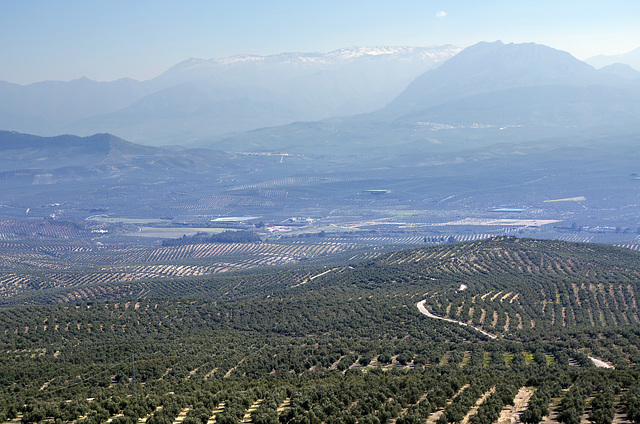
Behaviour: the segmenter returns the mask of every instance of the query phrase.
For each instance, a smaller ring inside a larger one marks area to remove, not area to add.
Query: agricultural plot
[[[5,240],[23,240],[26,238],[40,240],[54,239],[77,240],[88,239],[96,235],[91,230],[80,224],[68,222],[48,220],[18,221],[6,220],[0,222],[0,241]]]
[[[184,206],[174,206],[173,209],[181,210],[181,214],[215,212],[232,208],[245,207],[243,208],[259,207],[264,208],[273,207],[274,203],[266,198],[275,196],[266,196],[262,197],[250,196],[226,195],[210,197],[200,199],[196,204]]]
[[[230,191],[235,191],[274,189],[278,187],[297,187],[320,184],[353,182],[372,180],[375,178],[371,177],[288,177],[260,183],[240,185],[236,186]]]
[[[640,244],[617,244],[616,246],[625,248],[637,251],[640,251]]]
[[[595,237],[592,235],[578,234],[560,234],[562,235],[557,235],[555,238],[559,240],[570,242],[588,243],[592,241]]]
[[[154,248],[118,249],[105,250],[100,248],[80,248],[71,250],[39,253],[13,253],[1,258],[4,268],[15,270],[0,272],[0,293],[6,301],[12,297],[34,291],[87,287],[85,291],[66,294],[68,299],[86,299],[89,292],[101,296],[115,292],[111,284],[118,283],[207,276],[227,272],[270,266],[293,264],[346,254],[351,251],[358,251],[356,243],[322,242],[283,244],[270,243],[202,244]]]
[[[433,310],[444,317],[476,325],[488,331],[510,334],[519,330],[540,327],[554,327],[635,325],[639,324],[637,305],[638,292],[637,279],[640,275],[636,266],[627,268],[614,266],[609,264],[583,263],[574,259],[565,258],[518,249],[506,251],[499,249],[475,250],[472,254],[453,250],[442,251],[430,250],[428,254],[396,259],[394,263],[427,263],[433,279],[442,273],[464,277],[461,281],[470,286],[468,291],[450,291],[435,299],[426,301],[433,305]],[[508,290],[484,291],[486,277],[513,282]]]
[[[558,413],[549,420],[554,424],[573,412],[569,405],[586,405],[575,412],[583,419],[617,386],[623,395],[614,399],[621,416],[633,413],[633,403],[625,398],[640,381],[640,332],[636,321],[627,323],[637,312],[638,253],[627,249],[547,241],[501,238],[439,245],[386,253],[372,259],[329,266],[285,267],[270,271],[258,267],[233,273],[193,276],[212,264],[162,262],[118,265],[119,272],[140,273],[147,272],[168,275],[159,281],[108,282],[37,291],[21,303],[53,303],[49,305],[0,307],[0,367],[4,384],[0,389],[0,415],[13,417],[12,405],[18,405],[26,423],[63,419],[85,424],[145,420],[146,424],[176,423],[359,422],[504,424],[518,421],[513,415],[529,416],[523,422],[538,424],[551,404]],[[423,301],[430,310],[474,326],[489,327],[498,338],[488,338],[467,326],[426,318],[414,305]],[[283,246],[250,246],[236,255],[282,254]],[[201,246],[154,249],[159,255],[197,255]],[[302,252],[341,247],[327,239],[320,243],[291,245]],[[132,395],[131,354],[135,354],[137,397]],[[603,359],[616,367],[608,369],[596,368],[589,357]],[[73,408],[59,406],[72,397]],[[348,256],[358,252],[354,249],[339,253]]]

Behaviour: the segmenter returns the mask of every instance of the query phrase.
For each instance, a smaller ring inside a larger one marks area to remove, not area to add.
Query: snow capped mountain
[[[413,80],[402,93],[380,110],[355,116],[336,117],[317,122],[293,123],[287,126],[262,129],[242,134],[219,137],[201,145],[224,150],[260,150],[325,153],[355,155],[364,151],[406,152],[415,149],[433,153],[458,146],[482,146],[486,143],[507,143],[540,139],[551,140],[581,136],[585,134],[638,133],[640,118],[640,80],[633,79],[633,70],[620,68],[597,70],[566,52],[535,43],[507,44],[498,41],[479,43],[469,47],[437,67],[429,70]]]
[[[458,47],[450,45],[445,46],[419,47],[400,46],[354,47],[344,48],[326,53],[312,52],[308,53],[296,52],[288,52],[265,56],[245,54],[207,60],[203,59],[191,58],[178,64],[170,69],[167,73],[206,67],[213,68],[241,64],[254,64],[258,63],[283,65],[300,64],[323,65],[344,65],[358,60],[373,58],[391,60],[414,60],[437,64],[443,62],[462,50]]]
[[[98,131],[110,131],[136,142],[164,144],[178,144],[182,140],[284,124],[296,121],[307,121],[368,112],[378,109],[390,101],[416,77],[427,70],[435,67],[457,53],[460,49],[453,46],[429,47],[384,47],[354,47],[341,49],[326,53],[282,53],[268,56],[242,55],[208,60],[192,58],[176,65],[155,79],[145,82],[145,86],[153,88],[152,93],[121,110],[72,124],[67,130],[84,134]]]

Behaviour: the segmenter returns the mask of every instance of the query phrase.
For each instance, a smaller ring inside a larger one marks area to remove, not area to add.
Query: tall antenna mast
[[[133,393],[134,397],[138,398],[137,397],[137,393],[135,375],[135,369],[134,356],[133,352],[131,356],[132,372],[132,379]]]

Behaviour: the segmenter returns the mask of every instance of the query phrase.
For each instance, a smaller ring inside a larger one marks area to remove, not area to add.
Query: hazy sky
[[[84,76],[101,81],[130,77],[142,80],[154,77],[180,61],[193,57],[206,59],[247,53],[265,55],[289,51],[328,51],[351,46],[395,45],[418,46],[452,44],[464,47],[480,41],[535,42],[568,51],[581,60],[599,54],[620,54],[640,47],[640,0],[449,0],[445,1],[415,0],[378,1],[336,0],[311,1],[303,0],[240,0],[228,1],[206,0],[40,0],[0,0],[0,80],[24,84],[44,80],[69,80]]]

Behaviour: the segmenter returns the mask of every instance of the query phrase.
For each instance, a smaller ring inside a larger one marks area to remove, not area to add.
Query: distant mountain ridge
[[[77,120],[105,113],[122,108],[148,94],[149,90],[141,82],[130,79],[122,79],[110,82],[98,82],[83,78],[66,82],[60,81],[45,81],[24,86],[0,81],[0,129],[55,135],[65,132],[63,128],[67,125]]]
[[[128,79],[101,83],[84,78],[68,82],[50,81],[23,86],[0,81],[0,128],[44,135],[67,133],[86,135],[102,132],[109,132],[132,141],[155,145],[180,144],[202,137],[284,124],[299,120],[316,120],[332,116],[357,114],[378,109],[391,100],[417,76],[456,54],[460,49],[453,46],[435,47],[358,47],[342,49],[327,53],[285,53],[268,56],[243,55],[211,60],[191,59],[178,64],[154,79],[142,82]]]
[[[633,80],[633,79],[640,80],[640,72],[629,65],[620,63],[616,63],[609,65],[607,65],[599,69],[599,72],[609,74],[628,79]]]
[[[595,131],[597,135],[632,133],[637,131],[640,120],[640,80],[632,68],[619,65],[596,69],[565,52],[534,43],[517,44],[497,42],[480,42],[461,51],[452,46],[426,48],[410,47],[358,47],[326,53],[285,53],[269,56],[244,55],[212,60],[191,59],[178,64],[153,80],[142,82],[123,80],[107,83],[78,80],[68,83],[47,83],[23,87],[0,83],[0,124],[47,128],[41,131],[22,131],[84,134],[113,133],[134,142],[155,145],[179,144],[233,151],[273,151],[369,153],[386,149],[397,150],[397,146],[446,150],[462,140],[477,143],[535,140],[541,137],[559,137]],[[67,119],[62,131],[53,131],[54,126]],[[37,90],[47,87],[44,101]],[[73,114],[81,119],[69,122]],[[117,106],[116,110],[95,113]],[[83,97],[74,100],[78,91]],[[28,113],[31,104],[35,113]]]
[[[167,164],[178,167],[182,166],[181,161],[187,166],[191,166],[196,163],[206,166],[216,166],[207,162],[225,155],[220,152],[210,151],[170,150],[132,143],[107,133],[95,134],[91,136],[83,137],[72,135],[63,135],[52,137],[46,137],[9,131],[0,131],[0,171],[35,169],[45,170],[60,169],[67,167],[106,167],[114,165],[139,166],[148,168],[161,167]]]
[[[590,134],[636,133],[640,124],[640,81],[608,70],[597,70],[566,52],[533,43],[520,44],[498,42],[482,42],[467,48],[441,65],[422,74],[385,107],[375,112],[356,116],[330,119],[311,123],[295,123],[284,127],[259,130],[235,136],[203,140],[200,145],[230,150],[243,149],[314,152],[369,153],[375,150],[397,151],[400,144],[408,149],[452,150],[455,143],[469,147],[488,143],[521,141],[552,137],[564,137],[583,133]]]
[[[421,55],[427,56],[435,60],[439,57],[447,58],[451,56],[451,52],[458,52],[462,49],[451,45],[443,45],[445,46],[427,47],[393,46],[356,46],[347,48],[343,48],[326,53],[316,52],[288,52],[264,56],[247,54],[230,56],[221,58],[213,58],[208,60],[192,58],[178,64],[173,68],[179,68],[191,65],[213,65],[255,61],[269,63],[285,63],[290,62],[307,63],[311,63],[315,62],[329,64],[343,63],[367,56],[388,56],[393,55],[401,57],[412,57],[417,53]]]
[[[413,107],[430,106],[481,93],[518,87],[548,85],[561,85],[582,86],[603,83],[605,78],[591,66],[573,57],[569,53],[534,43],[518,44],[504,44],[500,40],[492,43],[482,42],[469,47],[436,69],[426,72],[415,80],[390,104],[390,108],[406,106]]]
[[[629,124],[640,116],[640,83],[610,72],[597,70],[566,52],[533,43],[518,44],[497,42],[479,43],[466,49],[436,69],[428,71],[409,85],[386,109],[393,112],[406,114],[402,119],[406,122],[442,122],[454,125],[480,123],[491,125],[579,126],[584,127],[609,124],[615,122]]]
[[[620,63],[628,65],[632,67],[637,71],[640,71],[640,47],[626,53],[617,55],[599,55],[586,59],[585,62],[593,66],[598,69],[611,64]]]

